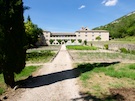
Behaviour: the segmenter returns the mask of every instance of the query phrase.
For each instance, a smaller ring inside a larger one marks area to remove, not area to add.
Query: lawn
[[[32,76],[32,73],[42,67],[40,66],[26,66],[20,74],[15,74],[15,81],[17,81],[22,80],[28,78],[31,74]],[[5,83],[4,82],[3,76],[4,75],[0,74],[0,95],[5,92],[7,88],[6,87]]]
[[[83,64],[76,64],[76,69],[77,67],[80,73],[80,82],[83,87],[82,88],[82,92],[84,92],[88,94],[88,95],[98,99],[103,99],[97,101],[117,101],[115,100],[111,100],[113,99],[107,100],[108,98],[106,100],[104,99],[108,96],[111,96],[110,89],[130,88],[135,88],[135,64],[121,63],[113,62],[115,63],[97,63],[89,64],[91,63]]]
[[[92,46],[87,46],[75,45],[70,45],[66,46],[68,48],[66,49],[73,50],[97,50],[99,48]]]

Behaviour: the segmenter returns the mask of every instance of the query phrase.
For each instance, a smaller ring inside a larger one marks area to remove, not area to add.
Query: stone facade
[[[109,41],[109,32],[105,30],[90,30],[90,29],[86,27],[82,27],[82,28],[74,33],[53,33],[49,31],[45,31],[44,30],[43,35],[45,39],[45,42],[44,43],[49,45],[51,44],[55,45],[60,44],[76,44],[74,45],[82,44],[85,40],[89,42],[90,41]],[[50,43],[50,39],[52,42],[53,43]],[[79,40],[83,41],[80,43]]]

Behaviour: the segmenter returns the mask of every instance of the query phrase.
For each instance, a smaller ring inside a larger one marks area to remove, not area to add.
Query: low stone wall
[[[126,48],[128,50],[135,50],[135,44],[130,44],[116,43],[109,43],[108,46],[109,50],[113,50],[118,51],[121,49],[119,48]],[[93,44],[91,45],[104,49],[105,48],[104,45],[108,43],[102,42],[98,42],[96,43],[91,43],[87,44],[89,45]]]

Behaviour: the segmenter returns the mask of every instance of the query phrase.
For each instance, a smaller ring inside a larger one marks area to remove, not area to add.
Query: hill
[[[113,38],[123,38],[131,36],[135,36],[135,11],[133,12],[132,12],[126,15],[121,17],[118,19],[117,19],[114,21],[106,25],[94,28],[93,30],[108,30],[110,33],[110,37]]]

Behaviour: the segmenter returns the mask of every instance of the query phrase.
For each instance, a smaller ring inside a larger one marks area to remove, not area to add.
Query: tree
[[[36,45],[37,40],[38,42],[38,38],[41,37],[39,36],[43,34],[43,32],[41,28],[37,28],[39,27],[37,25],[32,23],[30,16],[28,16],[27,21],[25,23],[25,30],[27,38],[28,44],[29,49],[31,47],[35,47]]]
[[[98,36],[97,35],[96,40],[100,41],[98,40],[101,40],[101,38],[102,37]]]
[[[64,42],[67,43],[68,41],[68,39],[64,39]]]
[[[74,43],[75,39],[71,39],[71,42]]]
[[[87,40],[84,40],[84,44],[87,45]]]
[[[57,39],[58,43],[61,44],[62,40],[61,39]]]
[[[0,8],[3,10],[0,10],[0,45],[0,67],[3,74],[5,83],[9,86],[13,88],[15,86],[14,73],[20,73],[25,66],[26,50],[26,42],[25,44],[26,36],[24,26],[23,20],[24,22],[23,15],[23,4],[22,0],[1,0],[0,3]]]
[[[50,44],[54,44],[52,43],[56,40],[53,39],[51,39],[49,40]]]
[[[80,39],[77,40],[79,41],[77,42],[82,43],[82,40]]]

